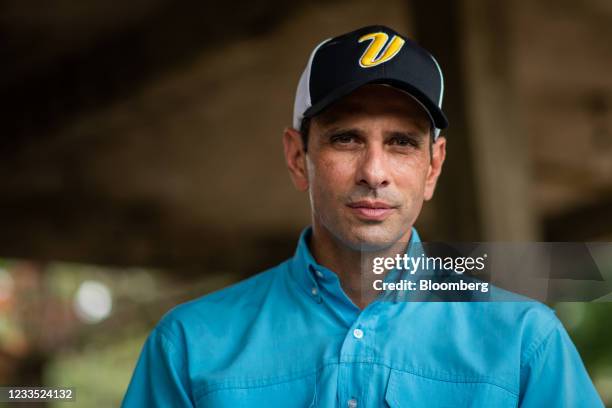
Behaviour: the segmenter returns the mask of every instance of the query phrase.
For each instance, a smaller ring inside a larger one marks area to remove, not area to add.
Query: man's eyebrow
[[[363,132],[360,129],[351,127],[350,127],[333,126],[329,128],[322,131],[322,137],[327,138],[335,135],[344,134],[362,135]]]
[[[421,131],[421,129],[417,129],[420,130],[415,132],[411,131],[391,131],[385,132],[385,136],[390,137],[405,137],[413,139],[420,141],[426,138],[428,134],[425,132]]]

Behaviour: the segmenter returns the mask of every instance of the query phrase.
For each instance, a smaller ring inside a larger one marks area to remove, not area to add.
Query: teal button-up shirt
[[[294,257],[275,267],[232,286],[181,305],[166,314],[146,341],[123,402],[123,407],[350,407],[603,407],[571,340],[552,310],[538,302],[409,302],[376,300],[360,311],[346,295],[335,273],[318,264],[311,255],[307,245],[311,229],[306,229],[301,237]],[[419,242],[417,231],[412,229],[411,243]]]

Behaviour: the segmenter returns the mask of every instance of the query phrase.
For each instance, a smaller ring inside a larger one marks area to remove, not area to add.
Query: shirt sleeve
[[[544,339],[527,357],[521,368],[521,384],[520,407],[524,408],[547,407],[555,408],[568,407],[604,407],[602,402],[591,380],[573,343],[558,319],[552,330]]]
[[[186,353],[173,339],[170,333],[162,326],[158,325],[150,334],[142,350],[122,404],[122,408],[143,407],[155,408],[160,407],[193,407],[186,368]]]

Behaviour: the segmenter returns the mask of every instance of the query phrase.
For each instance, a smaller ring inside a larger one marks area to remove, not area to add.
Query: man
[[[122,406],[127,407],[489,407],[602,407],[573,343],[551,310],[535,302],[407,302],[377,297],[372,286],[362,285],[364,259],[391,257],[408,251],[406,243],[419,244],[419,236],[413,227],[424,201],[431,199],[445,159],[445,138],[438,133],[448,125],[441,107],[444,87],[442,73],[435,59],[418,45],[387,27],[372,25],[323,42],[315,48],[300,79],[295,102],[293,127],[285,130],[283,138],[285,157],[294,185],[309,195],[312,211],[312,227],[302,232],[294,258],[240,283],[175,308],[165,316],[147,339]]]

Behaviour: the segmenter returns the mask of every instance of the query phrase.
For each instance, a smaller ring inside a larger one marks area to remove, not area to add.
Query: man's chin
[[[397,243],[397,242],[402,236],[401,232],[396,231],[392,231],[386,226],[382,224],[377,225],[367,225],[355,226],[349,230],[345,239],[350,242],[350,246],[355,250],[364,251],[379,251],[387,249]]]

